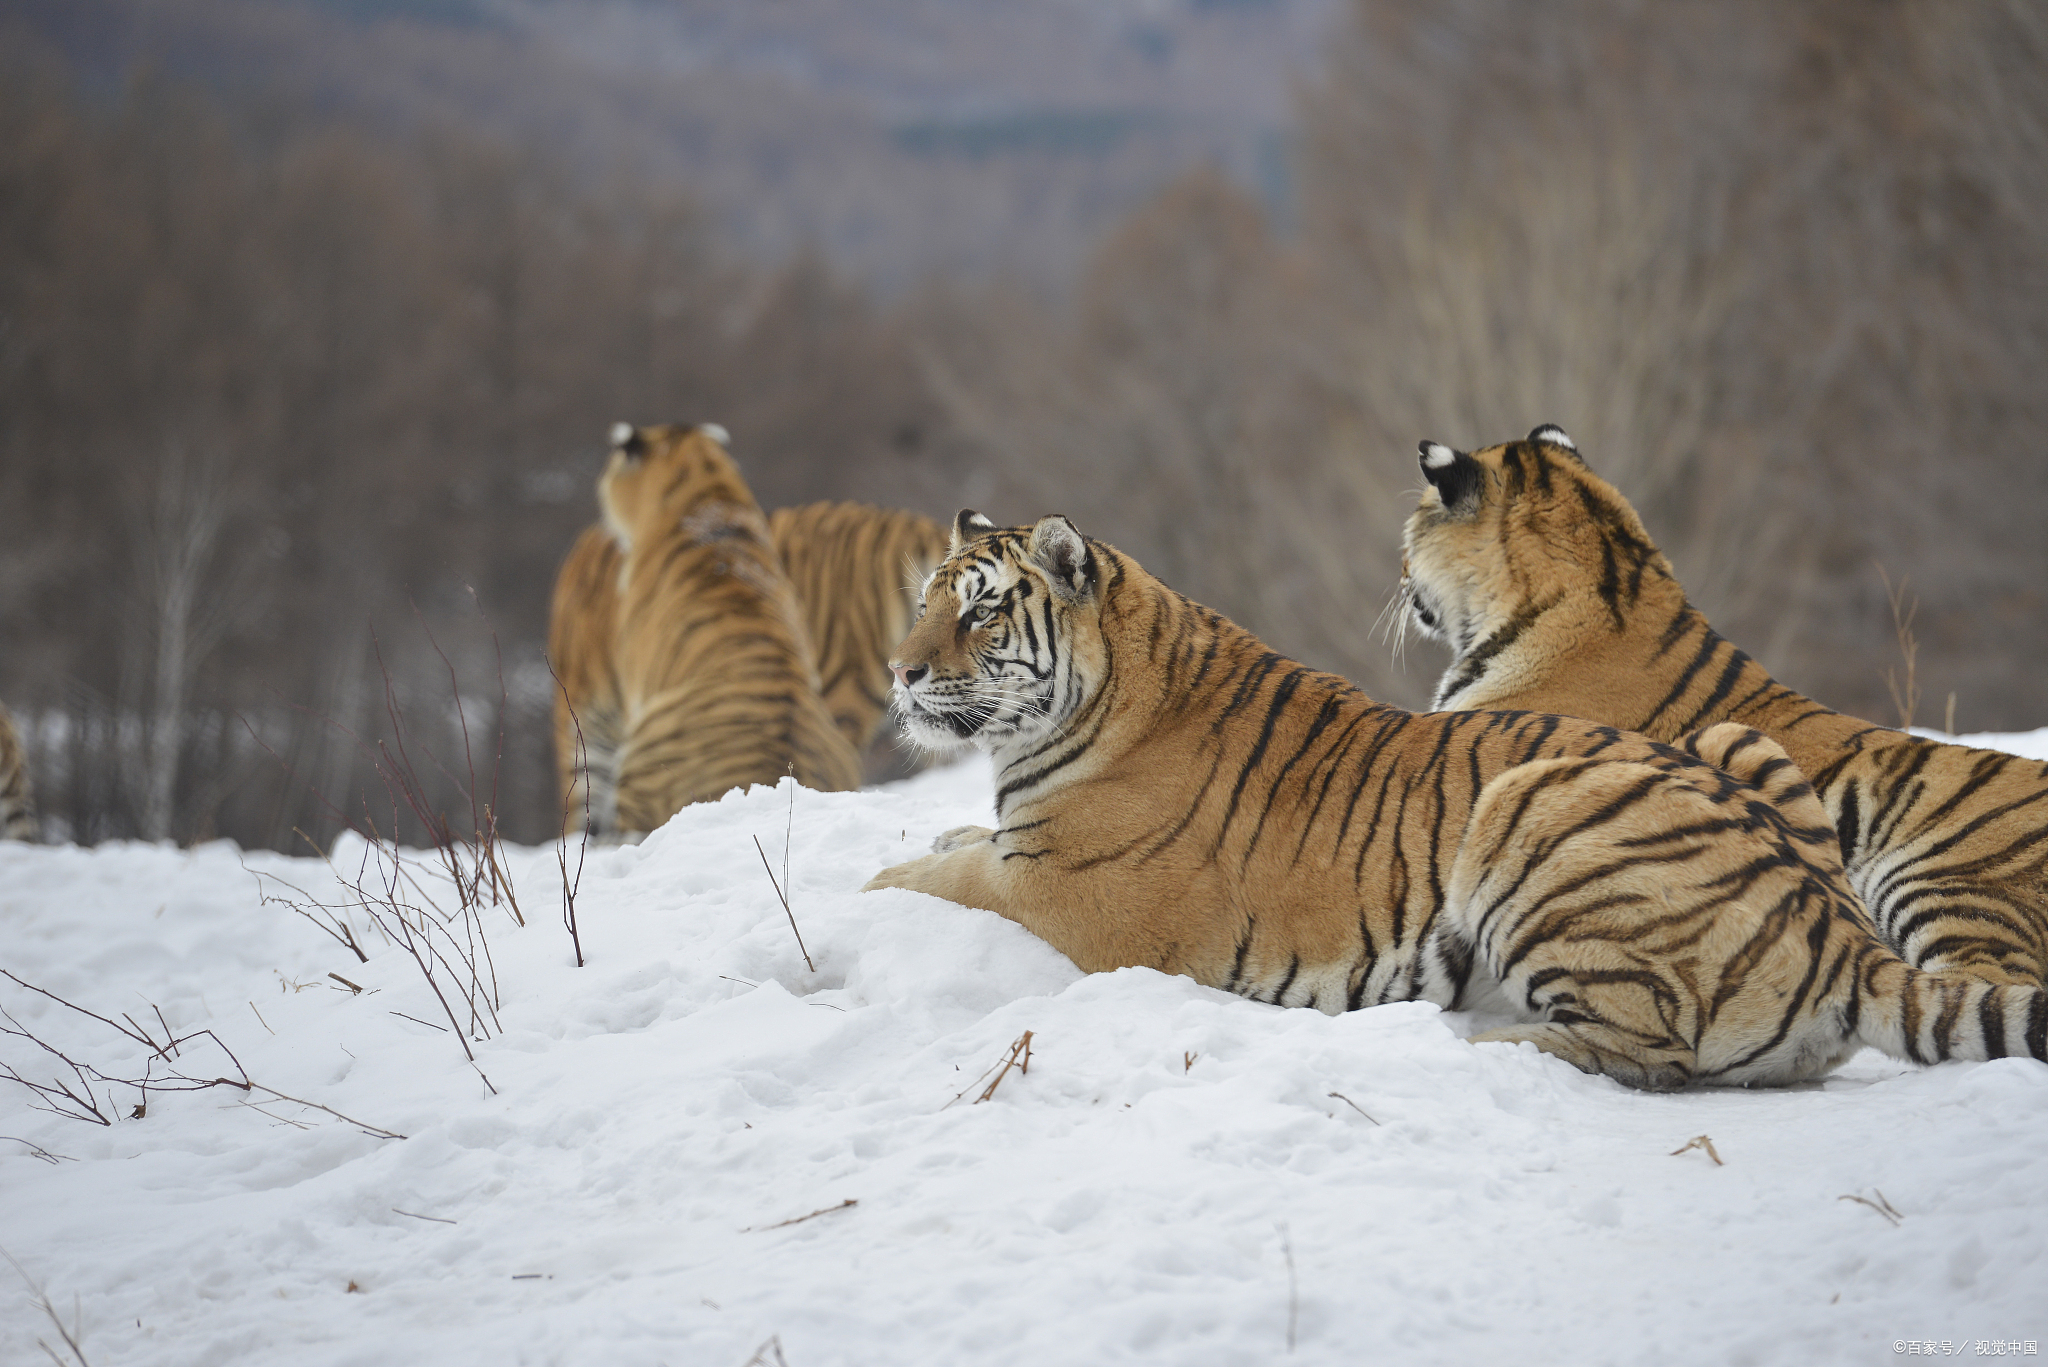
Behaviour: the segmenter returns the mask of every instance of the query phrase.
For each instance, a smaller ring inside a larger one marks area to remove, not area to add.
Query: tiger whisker
[[[1391,651],[1396,667],[1405,671],[1405,653],[1410,633],[1411,617],[1407,609],[1407,582],[1405,577],[1393,586],[1383,607],[1375,620],[1373,631],[1383,643],[1391,641]]]

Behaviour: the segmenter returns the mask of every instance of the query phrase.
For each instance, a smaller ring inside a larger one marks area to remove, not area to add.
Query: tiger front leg
[[[996,913],[1022,926],[1089,973],[1137,965],[1202,976],[1188,961],[1187,944],[1208,945],[1208,959],[1229,965],[1230,941],[1220,938],[1201,909],[1218,901],[1177,884],[1151,899],[1111,874],[1071,871],[1055,864],[1051,852],[1010,849],[999,834],[880,871],[862,890],[902,888]],[[1137,908],[1141,899],[1169,910],[1149,915]]]
[[[1005,907],[1016,900],[1000,849],[985,828],[962,827],[947,832],[933,841],[934,853],[882,870],[865,884],[862,892],[899,887],[1020,919]]]

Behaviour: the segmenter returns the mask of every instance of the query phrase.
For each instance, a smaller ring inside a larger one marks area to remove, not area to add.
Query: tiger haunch
[[[1581,716],[1667,741],[1717,721],[1736,721],[1773,737],[1810,778],[1836,831],[1849,876],[1886,940],[1919,969],[1965,972],[1992,982],[2039,985],[2048,980],[2048,763],[1919,738],[1835,712],[1784,686],[1717,633],[1692,604],[1630,504],[1590,469],[1561,429],[1546,425],[1525,439],[1467,454],[1425,441],[1420,465],[1430,487],[1406,526],[1403,591],[1413,621],[1455,653],[1436,691],[1436,707],[1462,709],[1526,708]]]
[[[1001,529],[963,512],[949,557],[925,585],[920,618],[892,660],[905,728],[926,745],[975,745],[995,760],[997,828],[948,831],[927,857],[883,871],[867,886],[907,888],[1000,913],[1033,931],[1089,972],[1143,964],[1268,1002],[1338,1011],[1418,996],[1449,1006],[1492,979],[1474,969],[1490,941],[1440,920],[1475,810],[1489,784],[1541,760],[1592,761],[1650,779],[1632,821],[1715,853],[1716,867],[1758,865],[1753,888],[1688,890],[1763,940],[1789,885],[1814,886],[1806,920],[1868,955],[1884,957],[1840,875],[1826,822],[1767,740],[1712,738],[1732,764],[1748,752],[1764,788],[1749,786],[1694,755],[1604,726],[1536,714],[1412,714],[1374,702],[1344,680],[1286,660],[1231,623],[1166,588],[1129,558],[1053,516],[1028,529]],[[1555,1026],[1605,1025],[1620,1033],[1607,1054],[1571,1053],[1562,1039],[1536,1041],[1556,1054],[1650,1085],[1715,1076],[1749,1051],[1744,1080],[1787,1080],[1832,1065],[1857,1022],[1893,1010],[1870,995],[1904,988],[1881,975],[1836,975],[1800,1002],[1785,1041],[1757,1051],[1761,989],[1703,1007],[1705,1023],[1741,1042],[1715,1054],[1720,1037],[1629,1042],[1630,1019],[1600,1020],[1600,1006],[1535,1005]],[[1577,840],[1569,867],[1596,876],[1604,858],[1684,877],[1672,860],[1626,846],[1642,830],[1600,829],[1544,809],[1544,838]],[[1991,1052],[1944,1015],[1930,1057]],[[1700,801],[1717,814],[1711,829],[1693,832]],[[1718,970],[1733,981],[1750,971],[1739,960]],[[1683,804],[1686,829],[1658,811]]]

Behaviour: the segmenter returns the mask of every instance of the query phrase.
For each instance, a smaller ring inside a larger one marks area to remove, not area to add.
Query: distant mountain
[[[932,268],[1058,282],[1106,224],[1183,170],[1210,163],[1285,209],[1290,78],[1310,70],[1336,0],[519,0],[0,0],[0,41],[56,47],[95,90],[112,91],[137,70],[203,83],[246,110],[258,137],[335,119],[401,136],[441,127],[547,147],[595,176],[648,176],[687,185],[742,248],[775,257],[812,245],[856,275],[887,288]]]

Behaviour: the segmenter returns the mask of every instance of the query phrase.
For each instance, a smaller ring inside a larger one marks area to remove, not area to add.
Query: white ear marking
[[[624,421],[614,422],[610,432],[610,438],[611,446],[616,448],[625,446],[633,437],[634,429],[632,425]]]
[[[717,422],[707,422],[698,425],[697,430],[721,446],[729,449],[731,442],[731,437],[727,428]]]
[[[1456,458],[1456,453],[1453,449],[1439,443],[1424,441],[1421,448],[1424,464],[1431,469],[1441,469],[1453,463]]]
[[[1532,431],[1529,441],[1551,444],[1576,452],[1577,448],[1572,438],[1557,424],[1545,424]]]

